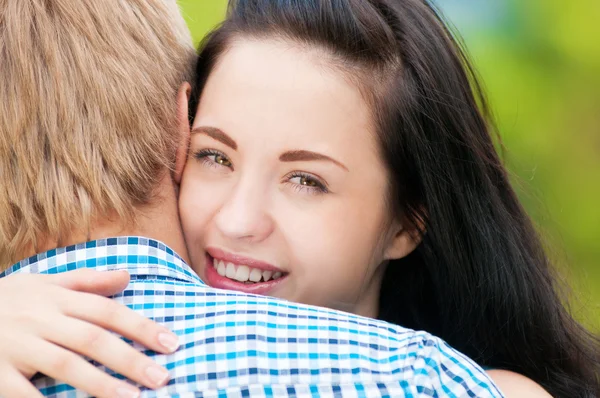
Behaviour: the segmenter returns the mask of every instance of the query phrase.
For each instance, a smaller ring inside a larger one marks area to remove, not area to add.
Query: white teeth
[[[226,274],[226,268],[223,262],[219,262],[219,264],[217,270],[218,274],[221,276],[225,276]]]
[[[271,271],[264,271],[262,274],[264,281],[266,282],[270,280],[273,274],[273,272]]]
[[[259,269],[249,267],[245,265],[241,265],[237,266],[231,262],[227,263],[213,258],[213,266],[219,275],[230,279],[249,284],[261,282],[267,282],[270,280],[275,280],[280,278],[284,275],[282,272],[262,271]]]
[[[250,274],[250,269],[246,266],[239,266],[237,269],[234,279],[235,279],[240,282],[247,282]]]
[[[236,269],[234,264],[232,263],[227,263],[226,268],[226,277],[232,279],[234,279],[236,274]]]
[[[250,272],[249,276],[249,280],[253,282],[258,282],[261,280],[262,276],[262,272],[259,270],[255,268]]]

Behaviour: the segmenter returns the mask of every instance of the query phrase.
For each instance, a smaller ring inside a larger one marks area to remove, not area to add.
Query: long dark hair
[[[583,397],[600,395],[600,359],[598,338],[585,331],[570,315],[557,293],[551,265],[533,225],[518,200],[495,148],[486,100],[464,53],[435,10],[422,0],[231,0],[227,20],[209,35],[202,44],[193,99],[198,101],[203,86],[218,59],[235,38],[242,37],[288,40],[326,50],[333,64],[355,81],[373,110],[381,150],[391,174],[390,203],[395,214],[416,227],[423,239],[417,250],[404,259],[390,262],[386,270],[380,300],[379,318],[411,328],[425,330],[441,337],[485,367],[512,370],[533,379],[556,397]]]

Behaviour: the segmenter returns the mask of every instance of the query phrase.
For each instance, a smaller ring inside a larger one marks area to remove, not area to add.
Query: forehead
[[[277,132],[278,136],[300,136],[306,138],[327,133],[329,139],[347,140],[352,132],[361,132],[363,140],[372,141],[372,122],[371,113],[359,90],[344,73],[327,63],[327,58],[321,50],[308,48],[291,42],[275,40],[238,40],[223,54],[211,74],[203,91],[195,124],[214,123],[225,129],[238,134],[251,133],[255,135]]]

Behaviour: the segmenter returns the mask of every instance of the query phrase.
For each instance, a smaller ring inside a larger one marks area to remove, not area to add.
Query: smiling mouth
[[[214,258],[212,258],[212,266],[220,276],[227,278],[233,281],[250,285],[275,281],[286,276],[287,274],[283,272],[267,270],[263,270],[245,265],[228,262]]]

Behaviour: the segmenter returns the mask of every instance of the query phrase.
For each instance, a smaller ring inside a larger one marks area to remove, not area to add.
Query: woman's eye
[[[223,153],[211,150],[201,150],[194,153],[195,158],[210,166],[221,166],[231,168],[232,164],[228,157],[223,154]]]
[[[316,181],[307,177],[299,177],[300,181],[299,180],[300,185],[306,186],[313,187],[319,186],[319,183]]]
[[[317,178],[309,175],[301,174],[292,175],[288,181],[295,186],[298,191],[307,191],[313,193],[327,193],[328,190],[324,183],[320,182]]]
[[[226,167],[231,167],[231,162],[225,157],[219,154],[215,155],[210,156],[215,159],[212,160],[216,163]]]

